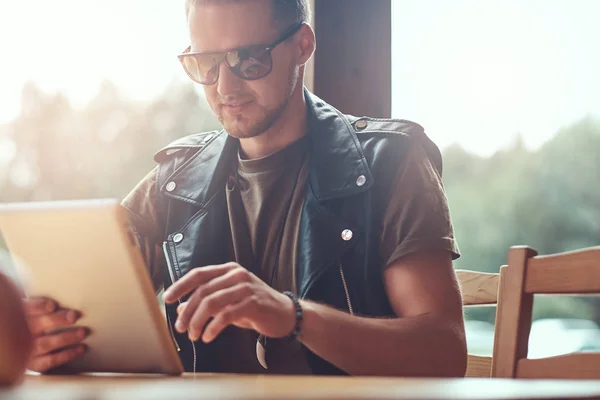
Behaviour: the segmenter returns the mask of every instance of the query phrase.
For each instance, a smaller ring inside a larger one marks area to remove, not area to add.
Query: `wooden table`
[[[199,374],[195,376],[188,374],[181,377],[169,377],[134,375],[39,376],[28,376],[21,386],[0,393],[0,399],[13,400],[61,399],[70,400],[80,399],[91,400],[186,399],[351,399],[538,399],[581,399],[600,398],[600,381],[585,381],[473,379],[429,379],[330,377],[300,377]]]

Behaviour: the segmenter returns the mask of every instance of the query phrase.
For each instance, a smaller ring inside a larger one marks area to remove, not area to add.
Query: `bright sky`
[[[443,148],[455,141],[478,154],[489,154],[511,142],[515,133],[521,132],[529,146],[537,147],[563,126],[590,114],[600,117],[600,30],[600,0],[393,0],[393,116],[415,120],[423,125],[434,140]],[[128,96],[134,99],[148,99],[159,93],[174,79],[187,80],[175,56],[187,46],[182,0],[0,0],[0,123],[14,118],[18,112],[21,87],[28,80],[36,81],[46,92],[64,91],[76,106],[83,106],[94,95],[102,79],[110,79]]]
[[[551,137],[560,127],[571,124],[588,114],[600,117],[600,0],[392,0],[393,8],[393,117],[413,119],[422,124],[436,143],[442,147],[455,142],[479,154],[488,154],[511,143],[516,132],[521,132],[528,147],[535,148]]]
[[[135,99],[147,99],[161,92],[173,78],[187,79],[176,56],[188,46],[183,0],[0,0],[0,107],[0,121],[11,119],[18,113],[21,87],[26,81],[33,80],[45,91],[52,93],[58,91],[66,92],[75,105],[83,106],[96,92],[103,79],[111,80],[128,96]]]

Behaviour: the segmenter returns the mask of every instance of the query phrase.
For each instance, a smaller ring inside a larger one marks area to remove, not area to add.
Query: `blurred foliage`
[[[600,122],[587,116],[580,121],[558,131],[554,137],[537,151],[529,151],[524,147],[521,137],[517,136],[512,147],[487,158],[476,157],[456,145],[444,151],[444,180],[462,256],[455,264],[456,268],[498,273],[500,266],[507,264],[507,249],[514,245],[528,245],[542,254],[561,252],[600,244],[600,158],[597,153],[600,148]],[[600,298],[571,298],[554,296],[537,298],[534,303],[534,318],[549,317],[575,317],[590,318],[600,322]],[[494,308],[468,310],[467,317],[494,322]]]
[[[176,138],[199,131],[218,129],[219,125],[204,101],[200,100],[193,86],[174,84],[152,102],[143,104],[125,100],[113,85],[107,82],[101,86],[97,96],[83,109],[76,111],[62,95],[48,96],[32,84],[27,84],[22,91],[21,114],[15,121],[0,128],[0,202],[50,200],[107,197],[122,197],[155,165],[151,155]]]
[[[20,116],[11,123],[0,126],[0,202],[30,201],[109,197],[122,198],[154,165],[152,154],[175,138],[200,131],[216,129],[220,126],[204,102],[199,98],[192,85],[174,84],[150,103],[142,104],[124,99],[113,85],[108,82],[102,85],[96,97],[83,109],[74,109],[63,95],[45,95],[32,83],[23,88]],[[554,138],[537,151],[526,150],[520,137],[516,138],[512,147],[485,159],[472,154],[455,145],[444,150],[444,179],[456,232],[463,256],[456,263],[457,268],[496,272],[506,261],[507,250],[511,245],[524,244],[534,247],[541,253],[551,253],[598,245],[600,237],[600,158],[597,153],[600,148],[600,123],[589,116],[576,123],[557,132]],[[535,317],[566,316],[592,318],[600,322],[600,301],[593,299],[551,297],[536,302]],[[494,322],[494,308],[468,309],[468,317]]]

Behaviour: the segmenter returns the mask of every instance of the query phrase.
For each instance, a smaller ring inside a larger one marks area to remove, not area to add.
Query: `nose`
[[[224,61],[219,66],[219,77],[217,83],[217,90],[220,96],[224,97],[229,95],[240,91],[243,84],[242,79],[234,75]]]

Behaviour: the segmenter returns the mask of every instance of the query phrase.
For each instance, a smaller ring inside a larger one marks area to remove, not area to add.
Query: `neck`
[[[274,153],[284,148],[303,137],[307,131],[307,115],[306,102],[302,86],[300,86],[291,97],[287,105],[278,119],[268,130],[255,137],[244,139],[240,139],[240,144],[241,150],[247,159],[261,158]]]

